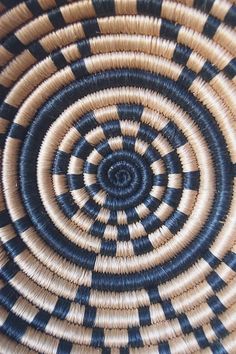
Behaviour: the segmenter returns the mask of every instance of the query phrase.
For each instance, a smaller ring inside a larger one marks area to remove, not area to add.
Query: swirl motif
[[[140,0],[107,0],[55,1],[47,0],[0,1],[0,66],[0,90],[2,102],[0,110],[1,156],[0,231],[1,248],[0,253],[0,353],[24,353],[66,354],[70,353],[105,354],[235,353],[236,349],[236,281],[236,244],[235,229],[236,191],[235,187],[236,163],[235,87],[236,83],[236,43],[235,39],[236,9],[234,1]]]

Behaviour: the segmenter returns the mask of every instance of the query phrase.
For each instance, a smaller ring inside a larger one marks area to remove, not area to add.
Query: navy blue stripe
[[[92,19],[81,21],[82,25],[85,35],[85,37],[92,37],[96,36],[101,33],[100,32],[99,26],[96,18]]]
[[[51,59],[52,59],[54,63],[57,68],[58,69],[60,70],[61,69],[67,65],[67,62],[65,58],[61,52],[59,51],[57,52],[55,52],[51,54]]]
[[[116,121],[112,121],[101,124],[101,126],[106,137],[108,140],[111,137],[118,135],[121,135],[121,132],[120,123],[117,119]]]
[[[0,228],[7,226],[9,224],[11,224],[11,220],[9,215],[8,210],[3,210],[1,211],[0,212]]]
[[[221,303],[220,299],[215,295],[211,296],[207,301],[208,305],[210,306],[212,310],[216,315],[221,313],[226,310],[225,306]]]
[[[89,303],[90,293],[90,288],[85,286],[80,286],[77,291],[75,299],[75,302],[79,303],[81,305],[87,305]]]
[[[179,189],[168,187],[164,196],[163,201],[170,206],[174,208],[176,208],[178,206],[180,199],[182,195],[182,191],[183,190]],[[171,224],[171,219],[170,222]]]
[[[229,79],[233,79],[235,77],[236,73],[236,58],[234,58],[224,67],[223,71],[225,74]]]
[[[67,174],[68,182],[69,186],[69,190],[71,191],[83,188],[84,186],[84,181],[83,174]]]
[[[127,217],[127,221],[129,224],[134,222],[138,220],[139,218],[139,217],[135,209],[133,208],[134,209],[129,209],[125,210],[126,215]],[[109,222],[110,224],[110,221]]]
[[[166,319],[169,320],[174,319],[176,316],[176,314],[172,304],[170,300],[165,300],[161,303]]]
[[[26,131],[25,127],[22,126],[16,123],[13,123],[10,128],[9,135],[12,138],[22,140],[24,139],[26,132]]]
[[[104,345],[104,330],[101,328],[94,328],[92,331],[91,345],[95,347],[103,347]]]
[[[193,333],[194,333],[195,337],[196,338],[198,343],[200,347],[200,348],[204,349],[205,348],[209,345],[209,343],[205,334],[202,328],[200,327],[196,329],[195,329]]]
[[[132,239],[132,243],[135,255],[139,255],[150,252],[153,250],[153,246],[151,242],[148,237],[140,237],[142,238]]]
[[[209,38],[213,38],[217,30],[221,23],[222,22],[218,19],[210,15],[209,15],[203,29],[203,32],[201,32]]]
[[[233,176],[236,177],[236,163],[234,163],[232,167]]]
[[[38,60],[42,60],[43,59],[47,56],[47,52],[45,50],[39,42],[35,42],[29,45],[28,49],[33,56]]]
[[[153,232],[158,228],[161,226],[161,221],[156,215],[152,214],[149,215],[141,221],[142,224],[144,228],[148,235],[149,234]]]
[[[194,0],[194,2],[193,6],[207,13],[209,13],[213,5],[215,0]]]
[[[80,60],[82,61],[78,61],[71,64],[71,69],[76,78],[79,79],[83,77],[88,75],[89,74],[85,64],[84,60]]]
[[[184,189],[192,190],[196,190],[196,192],[199,188],[200,178],[200,172],[198,171],[192,171],[190,172],[185,172],[183,176],[184,177],[183,184]]]
[[[154,175],[153,180],[153,185],[158,186],[166,186],[168,182],[168,179],[167,174],[157,174],[159,175]]]
[[[60,8],[56,8],[48,13],[48,17],[50,21],[56,30],[57,29],[63,27],[67,24],[66,23],[64,19],[60,10]]]
[[[4,279],[7,282],[11,280],[20,270],[17,264],[15,263],[11,260],[9,260],[4,266],[0,268],[0,274]]]
[[[102,240],[101,245],[100,251],[101,255],[113,256],[113,258],[116,254],[116,241],[110,240]]]
[[[3,45],[5,49],[12,53],[12,54],[17,55],[21,53],[21,51],[23,51],[25,47],[25,45],[17,38],[15,34],[13,34],[8,38],[7,38]]]
[[[166,341],[164,341],[158,344],[158,346],[159,354],[171,354],[170,347],[169,348],[169,343]]]
[[[89,232],[91,235],[101,238],[103,237],[106,226],[105,224],[101,223],[101,222],[96,220],[91,226]]]
[[[19,236],[17,236],[4,243],[4,246],[7,250],[12,256],[13,257],[15,257],[21,253],[26,249],[26,245],[25,244]]]
[[[59,346],[58,344],[57,352],[55,353],[60,354],[70,354],[72,349],[72,343],[63,339],[60,339]]]
[[[17,113],[18,110],[19,109],[5,102],[3,102],[0,106],[0,117],[5,119],[9,121],[12,121]]]
[[[178,79],[178,83],[185,87],[187,90],[190,87],[197,76],[197,74],[190,69],[189,69],[186,67],[185,66],[182,70],[180,75]]]
[[[103,350],[102,351],[101,354],[111,354],[111,348],[105,347],[101,349]]]
[[[108,224],[114,225],[116,226],[118,222],[117,219],[117,211],[115,210],[111,210],[110,212],[109,221],[108,219]]]
[[[164,223],[166,227],[170,230],[172,234],[176,234],[183,226],[184,224],[187,220],[187,215],[182,212],[178,210],[176,210]]]
[[[70,158],[70,155],[63,151],[58,150],[56,153],[53,166],[53,174],[66,174]]]
[[[206,279],[208,283],[216,293],[218,291],[222,288],[226,285],[226,284],[222,278],[214,271],[208,275]]]
[[[89,195],[90,193],[93,198],[100,190],[101,189],[99,184],[97,183],[93,183],[95,184],[92,184],[88,186],[86,186],[86,189],[89,190]]]
[[[210,252],[210,250],[208,250],[203,257],[206,262],[208,262],[209,265],[213,268],[214,268],[219,265],[221,261],[219,260],[221,259],[219,259]]]
[[[82,58],[87,57],[88,57],[92,54],[91,52],[91,48],[90,43],[88,39],[83,39],[85,40],[81,40],[77,42],[77,46]]]
[[[14,225],[17,229],[19,233],[22,233],[31,227],[31,223],[30,219],[27,214],[26,216],[23,217],[19,219],[14,222]]]
[[[179,315],[178,318],[182,331],[184,334],[188,334],[192,332],[193,330],[193,329],[186,314],[183,313]]]
[[[43,310],[40,310],[35,316],[31,324],[39,330],[44,331],[51,317],[51,314]]]
[[[188,47],[184,45],[177,43],[174,51],[173,58],[174,61],[182,65],[186,65],[187,62],[192,52],[192,50]]]
[[[75,203],[71,194],[72,193],[67,192],[66,193],[59,195],[56,198],[62,209],[64,211],[68,218],[72,218],[77,212],[79,209],[78,205]]]
[[[92,0],[93,6],[98,17],[99,16],[110,16],[115,15],[115,4],[114,0]]]
[[[73,155],[81,159],[85,159],[92,151],[93,150],[93,146],[83,137],[81,137],[81,138],[78,142],[78,143],[75,148],[73,152]]]
[[[4,134],[0,133],[0,149],[2,149],[3,150],[5,145],[6,135],[7,134]]]
[[[222,343],[218,341],[214,341],[210,346],[211,349],[213,354],[229,354],[229,353],[224,347]]]
[[[7,9],[12,8],[17,5],[19,4],[19,0],[1,0],[1,2]]]
[[[65,298],[59,297],[55,306],[52,313],[53,316],[60,317],[60,319],[65,319],[69,311],[71,302]]]
[[[139,320],[140,326],[144,326],[152,324],[151,323],[150,311],[148,306],[143,306],[145,307],[140,307],[138,310],[139,316]]]
[[[130,347],[142,347],[143,345],[143,343],[141,335],[138,327],[131,327],[133,328],[128,328],[128,343]]]
[[[173,40],[177,40],[179,31],[181,27],[181,25],[172,22],[164,19],[162,17],[161,21],[160,36],[165,38]]]
[[[162,158],[165,164],[168,174],[175,174],[182,173],[182,169],[181,165],[180,160],[176,152],[177,151],[173,151],[162,157]]]
[[[159,291],[157,287],[155,287],[147,289],[148,295],[151,303],[153,304],[161,302],[162,300],[160,296]]]
[[[96,317],[96,307],[88,306],[87,307],[86,305],[85,310],[83,321],[83,326],[92,327],[94,326]]]
[[[130,240],[130,235],[128,225],[117,225],[117,239],[120,241],[126,241]]]
[[[225,328],[223,324],[218,317],[213,318],[210,322],[210,323],[217,337],[220,338],[224,337],[229,334],[228,330]]]
[[[154,212],[160,204],[160,201],[151,195],[149,195],[144,202],[144,205],[152,212]]]
[[[135,137],[131,137],[123,136],[123,149],[126,150],[134,150],[136,140]]]
[[[41,14],[43,10],[39,4],[37,0],[27,0],[26,3],[27,6],[31,13],[35,16],[37,16]]]
[[[230,268],[236,272],[236,253],[229,251],[225,256],[223,260]]]
[[[148,161],[149,166],[150,165],[154,162],[158,161],[160,158],[160,156],[158,152],[154,149],[153,148],[153,147],[149,145],[145,152],[146,153],[142,156]],[[151,139],[150,144],[152,141]],[[154,134],[153,137],[154,139]]]
[[[219,70],[207,60],[204,64],[199,74],[205,81],[210,82],[219,72]]]
[[[93,200],[89,199],[81,209],[84,212],[90,216],[94,219],[98,216],[100,210],[100,206],[97,205]]]
[[[15,316],[13,313],[9,313],[7,318],[3,324],[0,328],[0,332],[1,331],[9,336],[15,340],[19,342],[25,333],[27,329],[27,322],[23,320],[19,317]]]
[[[144,107],[142,105],[138,105],[134,104],[135,105],[122,104],[118,104],[117,107],[118,114],[120,119],[123,120],[133,120],[140,121],[143,111]]]
[[[182,146],[187,143],[187,140],[183,133],[182,133],[174,123],[170,122],[168,122],[168,124],[162,129],[161,133],[169,140],[171,144],[174,148],[178,148]]]
[[[0,289],[0,303],[8,309],[11,310],[11,309],[19,298],[20,295],[19,294],[10,284],[6,284],[3,288]]]
[[[1,84],[0,85],[0,102],[4,102],[3,101],[6,96],[9,89],[9,88],[6,87]],[[1,108],[1,104],[0,106]]]
[[[236,5],[234,4],[233,4],[228,11],[224,19],[224,22],[229,25],[233,27],[235,27],[236,25]]]
[[[137,10],[139,14],[145,14],[153,16],[160,17],[162,5],[162,0],[137,0]]]
[[[125,348],[120,348],[120,352],[118,353],[123,354],[129,354],[130,352],[128,347],[123,347]]]
[[[86,161],[85,160],[84,169],[84,173],[92,174],[96,174],[97,172],[97,170],[98,166],[93,164]]]
[[[76,123],[75,127],[79,132],[81,135],[82,136],[86,135],[89,132],[97,127],[98,127],[98,123],[96,120],[93,112],[91,112],[85,115],[80,119],[79,119],[78,123]]]
[[[66,4],[69,2],[66,0],[55,0],[55,3],[59,6],[61,6]]]
[[[141,123],[137,134],[137,138],[145,141],[151,143],[155,140],[158,134],[155,130],[147,125],[148,124]]]

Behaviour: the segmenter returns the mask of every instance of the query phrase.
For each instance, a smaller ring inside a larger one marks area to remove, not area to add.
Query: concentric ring
[[[47,1],[37,0],[21,2],[3,0],[0,4],[0,91],[2,102],[0,109],[1,157],[0,230],[1,247],[0,309],[0,353],[99,353],[103,354],[170,353],[234,353],[236,349],[235,289],[236,253],[235,240],[235,220],[236,197],[235,189],[236,159],[235,95],[236,53],[235,35],[236,9],[233,1],[115,0]]]

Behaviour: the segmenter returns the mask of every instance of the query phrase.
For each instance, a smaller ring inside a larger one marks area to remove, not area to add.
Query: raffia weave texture
[[[217,354],[236,353],[236,122],[236,6],[234,0],[85,0],[77,1],[55,0],[0,0],[0,97],[0,156],[1,160],[0,223],[0,354],[96,354],[185,354],[196,353]]]

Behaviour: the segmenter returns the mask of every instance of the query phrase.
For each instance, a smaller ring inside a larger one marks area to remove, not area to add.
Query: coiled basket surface
[[[1,159],[0,218],[0,354],[6,354],[145,354],[236,353],[236,119],[236,2],[232,0],[28,0],[24,1],[0,0],[0,97],[0,155]]]

